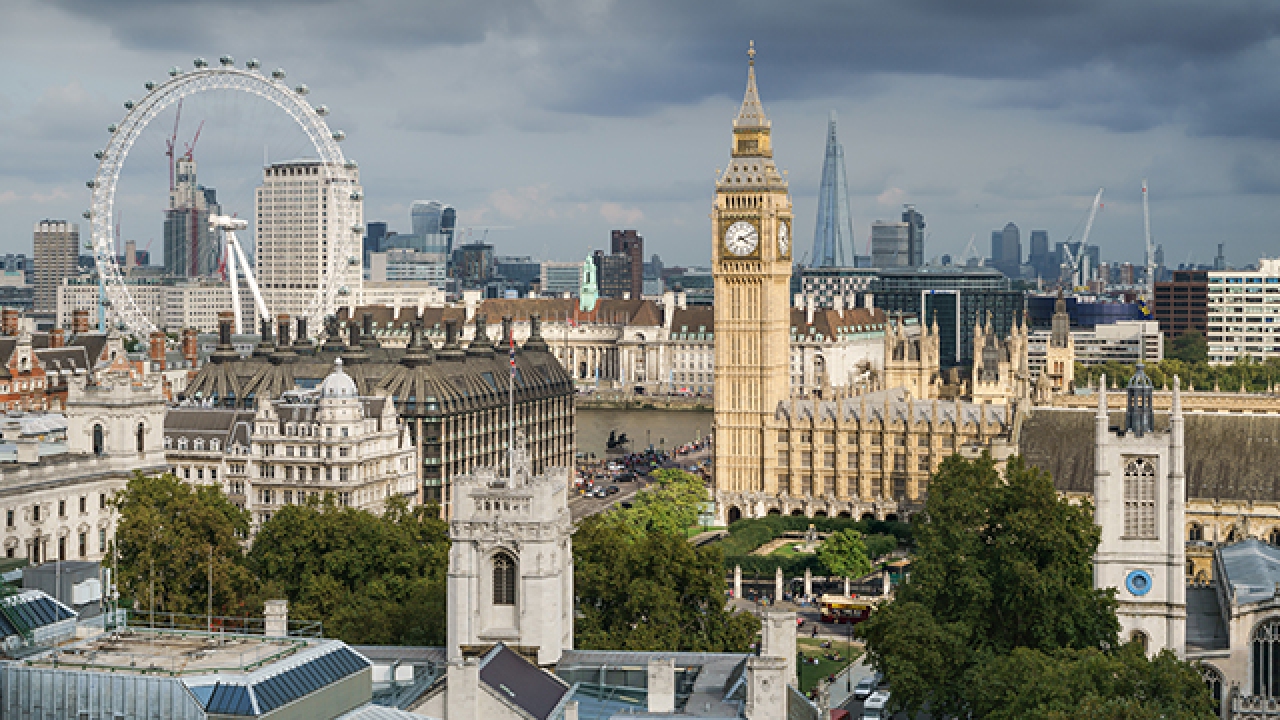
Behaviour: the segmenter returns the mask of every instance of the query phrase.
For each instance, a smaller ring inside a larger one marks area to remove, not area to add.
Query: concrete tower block
[[[786,681],[788,670],[785,662],[782,658],[768,657],[754,657],[748,659],[747,668],[748,677],[745,716],[750,720],[775,720],[787,717],[787,696]]]
[[[786,683],[794,683],[796,678],[796,613],[792,611],[765,611],[762,617],[762,640],[761,655],[774,658],[779,658],[785,661],[787,670],[785,677]]]
[[[647,712],[655,714],[675,712],[675,673],[674,658],[651,658],[647,665]]]

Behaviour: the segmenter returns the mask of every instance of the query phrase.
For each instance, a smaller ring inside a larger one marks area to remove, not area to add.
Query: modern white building
[[[1256,270],[1209,271],[1208,276],[1207,323],[1208,356],[1210,364],[1230,364],[1242,357],[1249,357],[1259,362],[1280,354],[1280,259],[1262,258]]]
[[[358,243],[348,242],[354,232],[363,232],[362,192],[356,163],[326,166],[318,161],[301,160],[273,164],[263,169],[263,184],[257,188],[255,203],[256,220],[255,273],[270,313],[294,316],[310,316],[319,287],[332,266],[337,268],[336,282],[349,293],[358,289],[363,281]],[[333,257],[339,247],[356,248],[348,258]]]
[[[1113,362],[1131,365],[1139,363],[1154,364],[1164,359],[1164,339],[1158,322],[1134,320],[1095,326],[1092,330],[1074,330],[1070,333],[1074,348],[1074,360],[1086,366],[1097,365]],[[1033,378],[1038,378],[1045,367],[1047,354],[1052,340],[1052,331],[1037,330],[1030,334],[1028,344],[1028,368]]]
[[[541,266],[541,273],[540,282],[543,295],[549,297],[577,296],[581,287],[583,262],[544,261]]]

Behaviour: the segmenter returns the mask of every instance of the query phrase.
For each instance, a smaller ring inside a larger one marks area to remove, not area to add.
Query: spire
[[[759,97],[754,68],[754,59],[756,52],[754,48],[754,42],[750,41],[748,53],[749,61],[748,79],[744,98],[740,112],[734,123],[734,128],[747,127],[769,127],[770,123],[766,117]]]

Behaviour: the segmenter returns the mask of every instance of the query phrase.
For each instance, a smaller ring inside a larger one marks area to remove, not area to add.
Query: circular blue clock
[[[1133,570],[1126,577],[1125,584],[1128,591],[1133,595],[1138,596],[1142,596],[1148,593],[1151,589],[1153,585],[1153,581],[1149,573],[1143,570]]]

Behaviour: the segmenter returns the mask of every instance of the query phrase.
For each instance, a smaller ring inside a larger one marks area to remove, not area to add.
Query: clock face
[[[789,224],[785,222],[780,222],[778,229],[778,246],[780,255],[785,255],[788,253],[789,245]]]
[[[756,249],[759,240],[758,233],[754,225],[745,221],[739,221],[732,224],[725,232],[724,240],[726,248],[734,255],[743,256],[750,254]]]

